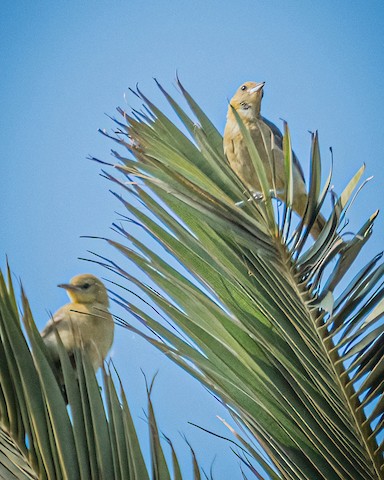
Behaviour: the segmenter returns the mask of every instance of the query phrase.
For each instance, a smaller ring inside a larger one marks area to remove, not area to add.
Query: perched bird
[[[245,82],[236,92],[230,102],[224,134],[224,151],[231,167],[251,193],[261,193],[261,186],[246,145],[235,117],[232,107],[236,110],[245,126],[249,131],[263,163],[272,192],[281,200],[285,200],[286,183],[283,147],[283,135],[276,125],[269,121],[260,114],[263,91],[265,83]],[[295,154],[293,152],[293,210],[302,217],[305,212],[307,197],[307,193],[303,171]],[[325,219],[319,214],[311,230],[312,237],[317,238],[325,224]]]
[[[79,349],[83,350],[90,360],[95,372],[100,368],[112,345],[114,334],[114,323],[111,315],[108,310],[109,302],[107,291],[103,283],[96,276],[89,274],[81,274],[72,278],[68,284],[57,285],[66,290],[71,302],[60,308],[53,316],[42,331],[41,335],[49,351],[55,365],[60,373],[60,364],[55,331],[57,332],[72,361],[74,350]]]

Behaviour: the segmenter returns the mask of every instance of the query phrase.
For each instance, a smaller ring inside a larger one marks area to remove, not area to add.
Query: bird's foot
[[[236,206],[240,206],[241,207],[245,205],[246,203],[247,202],[256,201],[254,200],[259,201],[263,200],[263,194],[260,192],[254,192],[251,197],[246,200],[243,200],[235,203]]]
[[[252,198],[247,201],[251,201],[252,199],[258,201],[262,201],[263,199],[264,198],[262,193],[260,192],[255,192],[252,194]]]

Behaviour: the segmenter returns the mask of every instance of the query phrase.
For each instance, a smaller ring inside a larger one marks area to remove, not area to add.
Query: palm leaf
[[[0,271],[0,477],[14,480],[55,479],[91,479],[95,478],[145,480],[151,477],[145,462],[124,391],[119,380],[119,394],[116,389],[110,369],[103,370],[103,396],[88,358],[76,352],[76,374],[62,345],[59,349],[66,392],[70,406],[70,411],[67,407],[51,366],[47,351],[33,320],[25,294],[22,291],[23,317],[23,326],[16,305],[16,298],[8,269],[8,286]],[[156,471],[155,479],[166,480],[170,478],[161,439],[157,426],[149,388],[148,393],[148,423],[151,443],[154,445],[151,452],[152,470]],[[177,464],[177,458],[172,447],[173,464]],[[192,478],[199,479],[201,475],[195,470]],[[28,339],[24,335],[23,328],[27,331]],[[194,454],[191,461],[195,462]]]
[[[141,289],[143,301],[129,300],[116,291],[116,301],[151,331],[147,333],[122,320],[125,326],[138,332],[217,395],[250,438],[241,437],[256,461],[262,460],[251,445],[256,441],[261,445],[269,462],[268,478],[307,479],[374,479],[383,477],[383,321],[383,267],[377,256],[351,279],[351,267],[361,249],[370,237],[376,213],[372,215],[355,235],[343,236],[343,221],[354,199],[353,194],[364,169],[357,173],[339,198],[330,190],[331,175],[321,191],[321,158],[317,132],[313,134],[310,160],[311,170],[308,202],[304,219],[293,219],[291,208],[293,193],[289,187],[292,169],[291,143],[287,126],[283,141],[288,185],[286,205],[280,205],[270,195],[262,173],[260,180],[266,201],[249,201],[249,195],[231,170],[223,154],[220,134],[180,83],[181,92],[198,121],[192,120],[161,85],[162,91],[189,134],[184,134],[150,101],[138,91],[149,113],[138,117],[120,110],[126,122],[123,134],[107,135],[130,152],[130,157],[114,151],[122,178],[104,172],[105,176],[120,186],[126,195],[115,194],[129,213],[121,218],[140,226],[166,250],[167,259],[157,253],[157,248],[134,229],[127,230],[122,223],[113,225],[125,242],[107,241],[125,256],[128,266],[101,258],[95,259]],[[309,232],[327,196],[332,199],[332,210],[322,233],[314,244],[309,239]],[[259,155],[238,118],[256,171],[260,165]],[[143,271],[149,280],[141,281],[130,275],[130,261]]]

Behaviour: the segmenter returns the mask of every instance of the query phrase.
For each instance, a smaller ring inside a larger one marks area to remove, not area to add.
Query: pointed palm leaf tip
[[[356,234],[343,233],[346,214],[350,209],[363,169],[354,176],[340,197],[330,190],[330,174],[322,189],[320,149],[317,132],[312,136],[309,183],[306,188],[300,166],[292,150],[288,126],[284,127],[284,135],[259,113],[264,84],[244,83],[229,106],[224,145],[220,133],[178,79],[177,84],[191,114],[160,85],[160,89],[181,123],[179,127],[142,94],[142,100],[151,113],[145,120],[123,112],[130,141],[121,135],[113,136],[122,149],[115,153],[122,180],[112,173],[109,178],[125,193],[119,195],[123,217],[133,219],[129,231],[122,222],[118,231],[123,240],[108,242],[123,254],[121,264],[110,262],[107,267],[119,273],[124,290],[132,283],[142,294],[128,298],[116,290],[116,300],[135,321],[139,320],[149,331],[134,327],[126,318],[120,323],[142,336],[201,382],[228,408],[228,414],[250,435],[237,434],[250,456],[265,471],[265,478],[314,479],[377,479],[382,477],[384,408],[382,374],[383,296],[381,256],[375,257],[357,273],[353,264],[361,249],[370,238],[376,213],[372,215]],[[327,223],[319,213],[326,198],[331,198],[331,209]],[[134,263],[151,280],[142,281],[130,272]],[[296,228],[291,211],[298,213]],[[308,234],[317,238],[314,244]]]

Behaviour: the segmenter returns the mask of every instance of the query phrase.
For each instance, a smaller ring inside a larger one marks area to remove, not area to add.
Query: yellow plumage
[[[42,331],[41,335],[55,363],[59,361],[59,357],[55,329],[69,355],[76,349],[82,349],[89,358],[95,371],[101,366],[112,345],[114,334],[114,323],[111,315],[108,310],[109,302],[105,286],[98,278],[90,274],[83,274],[72,278],[69,284],[58,285],[66,290],[72,302],[60,308],[53,316]]]
[[[224,151],[231,167],[251,193],[256,193],[261,191],[260,183],[245,142],[235,117],[232,107],[236,110],[255,144],[265,169],[270,188],[279,199],[285,200],[286,185],[284,159],[282,140],[283,136],[280,131],[274,124],[263,117],[260,112],[263,93],[264,83],[245,82],[236,92],[230,102],[224,134]],[[294,211],[303,217],[307,200],[307,193],[302,169],[295,154],[293,154],[293,190],[294,194],[293,207]],[[316,239],[326,223],[324,219],[320,214],[310,232]]]

